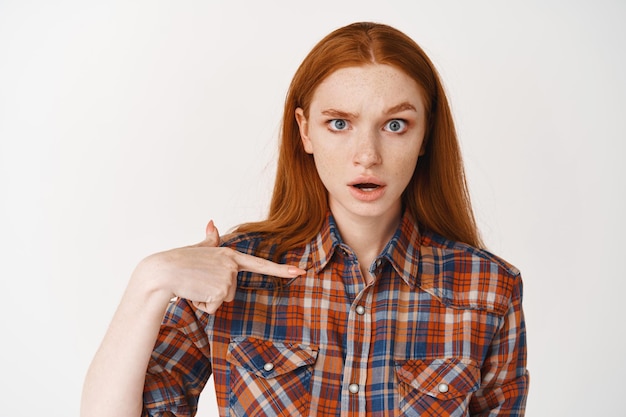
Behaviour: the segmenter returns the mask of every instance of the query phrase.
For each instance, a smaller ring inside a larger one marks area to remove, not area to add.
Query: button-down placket
[[[344,377],[341,416],[348,416],[366,412],[366,403],[368,364],[373,335],[371,311],[373,299],[373,282],[364,287],[364,279],[360,275],[358,262],[352,272],[361,279],[362,286],[360,291],[355,298],[350,307],[348,319],[348,326],[349,330],[346,336],[346,358],[344,370]]]

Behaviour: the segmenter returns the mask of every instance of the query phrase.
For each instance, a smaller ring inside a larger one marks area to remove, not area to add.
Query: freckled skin
[[[401,195],[410,180],[422,149],[423,138],[425,133],[425,112],[421,90],[415,81],[403,72],[392,66],[377,64],[339,69],[326,78],[315,90],[307,118],[300,108],[296,112],[305,151],[313,155],[319,175],[328,192],[330,209],[338,221],[347,220],[352,224],[372,220],[390,224],[401,215]],[[371,201],[364,201],[370,196],[356,190],[350,185],[355,178],[373,178],[382,183],[376,194],[371,194]]]

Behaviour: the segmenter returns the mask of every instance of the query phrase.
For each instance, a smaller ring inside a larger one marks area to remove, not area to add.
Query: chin
[[[371,219],[380,219],[382,220],[386,218],[395,217],[401,215],[401,205],[391,205],[387,204],[383,205],[379,204],[373,204],[369,203],[364,205],[358,205],[361,207],[356,207],[350,212],[359,217]]]

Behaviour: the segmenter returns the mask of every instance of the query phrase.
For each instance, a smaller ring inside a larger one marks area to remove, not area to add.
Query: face
[[[369,220],[390,221],[401,216],[401,196],[411,178],[422,149],[426,120],[421,90],[415,81],[400,70],[388,65],[373,64],[364,66],[339,69],[326,78],[315,90],[307,116],[302,109],[295,110],[305,151],[313,155],[318,173],[328,192],[330,208],[338,222],[345,218],[351,222]]]

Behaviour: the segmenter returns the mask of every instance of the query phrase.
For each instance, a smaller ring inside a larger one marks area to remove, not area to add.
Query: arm
[[[148,282],[147,275],[151,261],[146,258],[135,270],[102,343],[91,364],[84,385],[81,406],[81,416],[87,417],[108,416],[140,416],[142,411],[142,394],[147,366],[158,333],[165,309],[169,301],[168,294],[152,282]]]
[[[302,274],[302,270],[286,265],[279,265],[269,261],[219,247],[219,235],[211,221],[207,227],[207,239],[199,244],[152,255],[141,261],[131,276],[129,283],[101,345],[92,362],[85,379],[81,404],[81,417],[116,416],[121,417],[140,416],[143,408],[143,392],[147,369],[161,325],[165,310],[173,296],[190,300],[195,307],[209,313],[214,313],[221,304],[234,299],[237,273],[244,270],[289,278]]]
[[[518,277],[508,310],[502,318],[502,324],[499,331],[495,336],[490,347],[481,372],[482,378],[481,387],[472,398],[470,405],[471,415],[476,417],[501,416],[520,417],[524,416],[528,391],[529,377],[526,367],[526,335],[525,322],[522,307],[522,280]]]
[[[211,317],[195,308],[186,299],[178,299],[169,304],[164,318],[149,362],[143,389],[143,416],[160,415],[188,416],[195,415],[197,411],[198,400],[212,371],[211,353],[208,335],[205,330]]]

